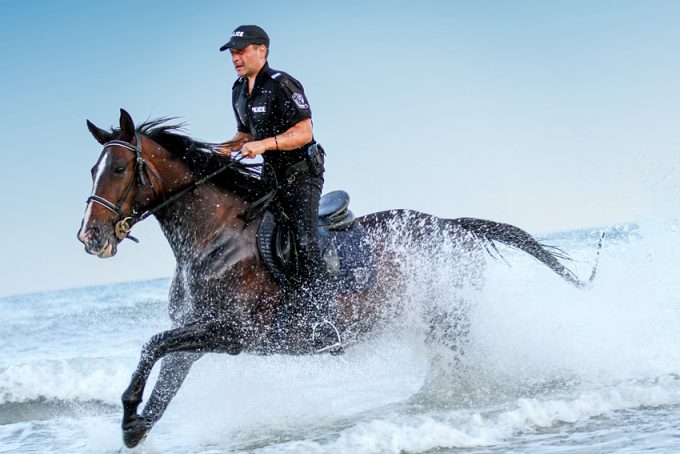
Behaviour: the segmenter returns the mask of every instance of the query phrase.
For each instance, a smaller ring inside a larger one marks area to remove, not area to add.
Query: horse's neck
[[[249,205],[241,198],[232,193],[216,187],[209,183],[200,186],[179,199],[156,215],[159,223],[178,261],[193,257],[199,257],[216,241],[229,241],[231,237],[240,236],[245,227],[245,223],[239,216]]]

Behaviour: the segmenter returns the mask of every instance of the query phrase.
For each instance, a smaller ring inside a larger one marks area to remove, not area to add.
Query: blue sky
[[[127,109],[137,121],[162,116],[176,116],[187,122],[190,135],[210,141],[225,140],[235,131],[228,95],[235,76],[227,55],[218,51],[236,25],[251,23],[262,25],[272,37],[270,64],[302,80],[314,113],[315,135],[329,153],[326,190],[343,188],[351,192],[353,209],[358,215],[390,208],[412,208],[445,217],[473,216],[509,222],[536,233],[640,221],[654,216],[677,217],[680,144],[680,1],[490,1],[290,2],[170,1],[64,2],[0,1],[0,72],[2,155],[1,190],[4,220],[0,224],[0,295],[169,276],[175,263],[154,219],[135,227],[142,244],[124,244],[114,259],[102,260],[86,255],[75,237],[91,187],[89,171],[101,149],[85,129],[85,118],[107,128],[117,122],[119,107]]]

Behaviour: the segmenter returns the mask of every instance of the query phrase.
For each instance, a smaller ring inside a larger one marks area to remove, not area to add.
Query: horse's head
[[[91,170],[93,181],[92,195],[88,198],[86,211],[77,237],[85,246],[86,252],[104,258],[111,257],[116,254],[118,244],[127,237],[131,225],[138,220],[137,216],[157,198],[157,187],[160,183],[156,173],[142,153],[142,147],[145,143],[149,145],[153,143],[136,132],[132,118],[125,110],[121,109],[120,130],[111,132],[100,129],[88,120],[87,125],[94,138],[103,145],[103,149],[96,163]],[[154,184],[153,177],[157,177]]]

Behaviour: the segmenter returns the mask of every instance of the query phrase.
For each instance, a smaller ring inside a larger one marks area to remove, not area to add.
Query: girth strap
[[[239,215],[244,221],[249,222],[259,215],[261,213],[266,210],[275,198],[277,193],[277,189],[272,189],[268,193],[251,203],[247,210],[243,213]]]

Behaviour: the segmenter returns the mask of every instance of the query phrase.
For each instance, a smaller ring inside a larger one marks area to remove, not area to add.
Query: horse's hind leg
[[[153,418],[148,420],[143,416],[137,415],[137,409],[142,400],[144,389],[152,369],[157,361],[169,354],[176,353],[189,353],[198,354],[208,352],[238,354],[242,348],[235,335],[231,335],[224,325],[219,323],[212,323],[204,325],[191,325],[162,332],[152,337],[143,348],[140,360],[128,387],[122,395],[123,411],[123,419],[122,424],[124,444],[128,447],[134,447],[144,438],[155,422]],[[167,396],[167,401],[157,409],[166,408],[173,394]],[[175,384],[178,390],[184,377]],[[183,375],[188,373],[189,365]],[[154,409],[150,407],[149,414]],[[171,390],[172,386],[166,389]]]
[[[452,308],[444,308],[436,306],[428,309],[428,319],[429,325],[426,339],[429,344],[442,345],[448,348],[455,356],[456,362],[464,353],[465,347],[469,340],[470,323],[468,309],[463,301]]]

